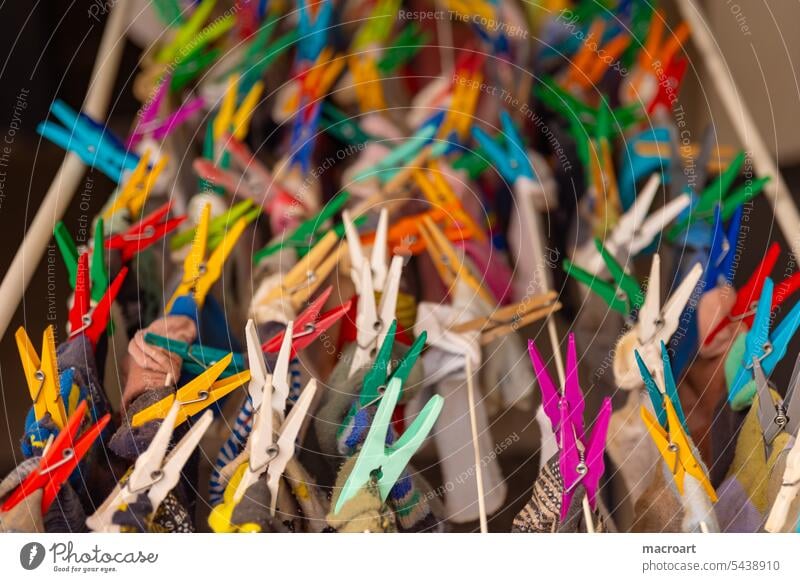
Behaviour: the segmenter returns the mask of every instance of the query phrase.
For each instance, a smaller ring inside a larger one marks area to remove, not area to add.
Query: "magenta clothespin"
[[[159,83],[157,88],[150,101],[144,106],[136,126],[126,143],[126,148],[131,149],[138,145],[145,136],[149,134],[156,140],[160,141],[169,135],[177,127],[186,121],[194,114],[205,106],[205,100],[201,97],[196,97],[180,105],[177,110],[171,113],[162,119],[158,119],[158,115],[170,84],[171,79],[170,75],[166,75]]]
[[[595,510],[600,480],[604,471],[604,449],[611,413],[611,400],[607,396],[603,401],[590,436],[587,441],[583,417],[585,405],[579,382],[574,334],[569,334],[564,389],[560,394],[550,376],[533,340],[529,340],[529,352],[541,391],[544,410],[550,420],[560,448],[559,467],[563,483],[561,519],[565,518],[578,484],[583,485],[591,508]]]

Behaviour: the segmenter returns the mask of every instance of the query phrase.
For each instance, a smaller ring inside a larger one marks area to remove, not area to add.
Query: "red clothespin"
[[[294,319],[294,326],[295,332],[292,338],[292,347],[290,357],[294,358],[297,352],[308,346],[340,319],[350,310],[351,302],[350,300],[334,308],[323,314],[321,312],[323,306],[332,292],[332,287],[328,287],[299,315]],[[285,331],[262,343],[262,351],[269,353],[277,353],[280,349]]]
[[[105,242],[105,249],[120,250],[123,263],[128,262],[137,254],[143,251],[174,230],[185,220],[185,216],[169,219],[165,219],[171,208],[171,202],[168,202],[131,227],[126,231],[108,238]]]
[[[36,490],[44,488],[41,507],[42,514],[45,514],[56,497],[61,486],[66,481],[111,419],[108,413],[77,438],[81,424],[87,413],[87,401],[82,401],[58,435],[42,456],[38,466],[17,488],[7,499],[0,508],[1,512],[8,512]]]
[[[659,107],[664,107],[667,111],[671,111],[674,103],[677,99],[680,89],[688,64],[688,60],[684,58],[673,57],[663,72],[663,78],[659,79],[657,93],[648,106],[647,111],[648,115],[652,115]]]
[[[74,303],[69,313],[70,331],[70,340],[81,334],[86,335],[94,347],[106,328],[109,318],[111,306],[116,297],[128,271],[127,267],[123,267],[108,288],[99,302],[95,305],[91,306],[91,281],[89,273],[89,253],[85,252],[79,258],[76,279],[75,296]]]

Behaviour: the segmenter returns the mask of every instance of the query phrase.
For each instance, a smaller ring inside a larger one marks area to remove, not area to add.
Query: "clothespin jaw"
[[[685,416],[680,403],[676,383],[673,375],[671,363],[665,343],[660,341],[663,371],[663,387],[658,386],[649,369],[637,350],[633,351],[641,375],[647,389],[658,420],[663,427],[667,428],[667,417],[664,402],[664,396],[668,396],[673,403],[678,418],[684,430],[688,433],[688,428]]]
[[[602,19],[596,19],[592,24],[582,46],[573,58],[563,81],[564,88],[574,91],[587,91],[598,84],[609,68],[622,54],[631,42],[630,36],[624,32],[617,35],[608,41],[604,43],[604,35],[606,24]],[[603,50],[604,58],[597,58],[598,50]]]
[[[147,249],[176,229],[186,220],[186,215],[170,219],[167,218],[171,209],[171,202],[167,202],[124,232],[110,237],[105,242],[105,249],[110,250],[118,250],[121,254],[122,263],[130,262],[138,254]]]
[[[127,267],[123,267],[97,303],[93,307],[90,300],[92,284],[88,264],[88,253],[84,253],[79,259],[76,280],[74,302],[69,314],[70,330],[70,340],[82,334],[95,346],[106,329],[109,322],[111,306],[115,299],[128,272]]]
[[[264,87],[261,81],[255,82],[241,102],[237,107],[237,99],[239,92],[240,75],[234,74],[229,77],[227,89],[216,117],[212,123],[214,144],[218,143],[228,132],[239,141],[244,139],[248,132],[251,119],[261,97]]]
[[[381,400],[353,469],[340,493],[335,506],[335,513],[339,513],[347,502],[354,497],[361,488],[371,483],[377,487],[382,502],[386,500],[392,488],[433,427],[445,402],[440,395],[434,395],[398,440],[391,445],[386,446],[386,440],[393,411],[400,395],[403,381],[399,378],[391,378]]]
[[[326,2],[317,5],[318,9],[314,18],[312,19],[310,4],[307,0],[298,0],[299,17],[298,28],[300,35],[297,50],[297,58],[302,62],[314,62],[323,50],[327,42],[327,35],[333,13],[333,6]]]
[[[175,401],[179,403],[181,407],[175,421],[175,426],[179,426],[189,418],[199,413],[250,380],[250,372],[246,370],[223,379],[218,380],[225,369],[229,367],[233,358],[233,354],[229,354],[215,364],[209,367],[206,371],[183,386],[175,393],[164,398],[135,414],[130,422],[133,427],[137,427],[151,421],[164,419]]]
[[[150,163],[151,153],[148,149],[143,155],[123,186],[114,196],[113,201],[104,211],[102,216],[104,220],[112,221],[115,215],[123,210],[127,212],[127,217],[131,220],[138,218],[148,199],[152,190],[168,161],[168,156],[161,156],[151,169]]]
[[[181,357],[183,361],[182,368],[185,372],[193,376],[197,376],[203,373],[211,366],[230,354],[228,351],[210,347],[197,343],[191,344],[149,332],[144,337],[146,343],[176,354]],[[220,378],[228,377],[246,369],[245,363],[241,354],[233,353],[229,366],[220,374]]]
[[[291,345],[290,358],[294,358],[298,352],[306,348],[322,334],[328,330],[350,310],[351,304],[350,300],[322,314],[318,312],[325,301],[318,301],[327,294],[323,293],[314,303],[295,319],[295,326],[299,331],[293,333]],[[262,344],[262,350],[267,353],[276,353],[279,349],[286,331],[284,331]]]
[[[104,243],[104,224],[102,219],[98,219],[95,225],[93,238],[92,255],[90,271],[91,289],[91,300],[98,303],[106,292],[109,281],[108,273],[103,255]],[[59,220],[54,229],[54,236],[68,272],[70,285],[75,289],[77,281],[79,253],[76,245],[63,222]]]
[[[0,511],[6,512],[12,509],[36,490],[44,489],[41,505],[42,515],[46,514],[64,482],[66,481],[111,419],[108,413],[79,436],[77,435],[87,414],[87,402],[83,400],[65,424],[48,449],[44,452],[36,469],[24,479],[0,507]]]
[[[758,399],[758,407],[757,412],[762,436],[764,443],[765,459],[770,459],[773,451],[773,444],[776,438],[784,432],[793,436],[797,436],[797,432],[800,427],[800,396],[798,396],[798,385],[800,381],[800,357],[798,357],[783,400],[774,401],[765,375],[758,358],[752,358],[752,363]]]
[[[472,136],[484,151],[498,172],[509,184],[513,184],[521,177],[536,180],[527,152],[521,137],[508,112],[503,109],[500,113],[503,133],[505,138],[502,146],[498,144],[491,138],[478,125],[472,128]]]
[[[52,420],[59,428],[63,428],[67,422],[67,415],[60,391],[57,359],[54,330],[52,325],[46,328],[43,334],[41,355],[40,359],[28,336],[24,327],[18,328],[15,337],[27,384],[34,408],[34,414],[37,421],[42,421],[49,412]]]
[[[714,233],[707,266],[704,273],[705,287],[706,291],[720,286],[732,286],[736,265],[734,261],[740,233],[742,210],[741,205],[735,212],[726,233],[723,227],[721,208],[718,204],[715,210]]]
[[[361,240],[356,229],[357,227],[347,210],[343,211],[342,218],[350,258],[351,276],[357,293],[361,293],[361,285],[362,271],[366,265],[371,271],[374,287],[381,289],[385,284],[388,268],[387,244],[388,236],[388,210],[384,207],[380,212],[371,254],[368,259],[361,244]]]

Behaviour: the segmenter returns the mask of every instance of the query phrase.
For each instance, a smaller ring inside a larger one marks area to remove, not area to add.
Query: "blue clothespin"
[[[308,104],[298,112],[294,120],[290,147],[292,164],[298,164],[305,175],[309,169],[317,135],[319,134],[318,127],[322,100]]]
[[[668,171],[671,160],[669,156],[671,138],[669,128],[664,126],[657,126],[644,131],[627,141],[627,146],[625,150],[625,159],[619,172],[618,186],[621,205],[623,210],[627,211],[634,203],[637,191],[637,183],[657,172],[661,173],[663,181],[667,185],[670,175]],[[640,151],[643,144],[656,144],[663,149],[664,156],[658,155],[649,155]]]
[[[727,232],[725,231],[720,206],[716,206],[715,213],[714,231],[712,242],[704,272],[704,293],[721,286],[733,286],[736,266],[734,260],[741,228],[741,221],[743,206],[738,208],[732,217]]]
[[[755,393],[754,377],[752,359],[758,359],[766,376],[772,373],[775,367],[785,355],[789,343],[800,326],[800,303],[795,304],[787,316],[777,325],[772,334],[769,333],[774,285],[771,278],[767,278],[764,283],[752,326],[746,336],[743,356],[739,362],[731,362],[731,365],[736,365],[738,370],[729,386],[728,399],[734,409],[742,409],[742,401],[749,401],[750,390],[744,390],[747,385],[752,386],[752,393]],[[729,370],[729,363],[726,361],[726,376]],[[736,353],[732,348],[731,353]]]
[[[514,184],[519,178],[523,177],[536,181],[532,166],[528,158],[527,151],[520,135],[507,111],[502,110],[500,114],[505,144],[501,146],[479,127],[473,126],[472,135],[490,159],[501,176],[510,184]]]
[[[333,2],[329,1],[318,3],[319,9],[315,18],[312,22],[309,4],[306,0],[298,0],[299,17],[298,28],[300,35],[297,47],[297,56],[300,61],[314,62],[327,44],[327,32],[331,25],[333,10]]]
[[[50,111],[61,125],[50,120],[43,121],[37,127],[37,133],[67,151],[75,153],[87,165],[98,169],[117,183],[121,183],[125,172],[134,170],[139,162],[139,157],[134,153],[127,151],[123,143],[106,127],[84,114],[76,112],[58,98],[51,104]]]
[[[674,406],[678,417],[686,432],[689,432],[684,413],[681,406],[669,356],[665,345],[662,340],[661,348],[664,382],[663,393],[636,349],[634,353],[641,376],[646,386],[659,422],[666,430],[667,427],[667,414],[664,400],[664,396],[668,397]]]

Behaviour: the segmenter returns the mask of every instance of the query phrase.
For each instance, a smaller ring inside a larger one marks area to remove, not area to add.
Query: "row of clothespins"
[[[513,2],[447,0],[447,13],[471,16],[449,24],[470,37],[468,48],[441,47],[426,26],[399,20],[400,0],[369,3],[299,2],[291,10],[252,0],[234,11],[213,0],[186,7],[173,0],[152,3],[169,33],[146,53],[134,90],[144,104],[127,140],[57,100],[39,132],[118,184],[95,221],[92,241],[79,248],[62,222],[53,230],[72,288],[66,340],[56,346],[56,329],[47,327],[38,353],[23,327],[15,334],[32,404],[22,442],[23,461],[0,485],[0,529],[19,531],[250,531],[445,531],[452,525],[479,520],[481,531],[507,503],[508,477],[534,482],[531,500],[517,511],[513,531],[779,531],[796,527],[800,447],[793,446],[800,414],[794,396],[797,372],[781,400],[767,382],[800,324],[800,302],[774,327],[773,316],[800,285],[795,273],[776,286],[769,277],[780,252],[775,244],[746,283],[737,288],[746,214],[768,178],[740,181],[746,155],[715,144],[710,130],[701,144],[680,144],[674,108],[686,68],[684,24],[666,34],[664,16],[646,3],[622,0],[612,13],[589,1],[527,13]],[[530,412],[541,395],[535,416],[541,437],[538,474],[520,476],[501,465],[498,452],[520,437],[503,419],[512,408]],[[547,337],[558,383],[533,340],[525,356],[523,336],[537,327]],[[436,54],[451,53],[433,78],[413,74]],[[646,286],[635,277],[635,258],[651,257]],[[220,445],[212,468],[199,467],[209,441]],[[418,455],[427,471],[416,470],[410,460],[430,441],[436,450]],[[558,285],[557,267],[580,285]],[[110,394],[108,378],[117,377],[122,394]],[[662,259],[675,276],[662,284]],[[613,373],[599,380],[605,361]],[[438,470],[441,487],[427,481]]]

